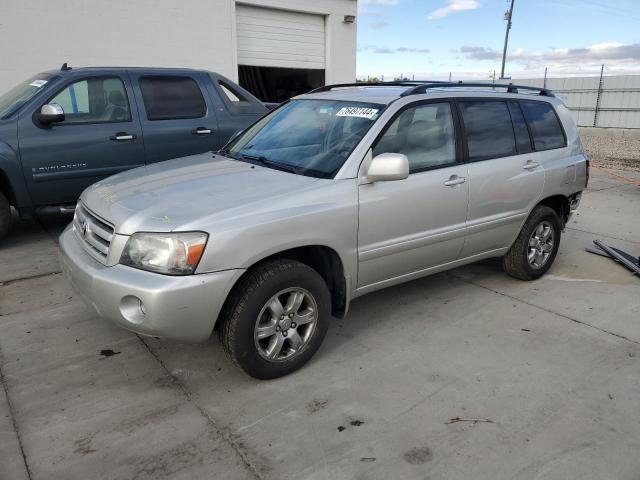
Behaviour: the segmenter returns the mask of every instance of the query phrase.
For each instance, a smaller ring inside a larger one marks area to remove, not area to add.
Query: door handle
[[[466,182],[466,177],[460,177],[456,175],[452,175],[449,179],[442,184],[446,186],[452,187]]]
[[[205,127],[196,127],[198,128],[192,130],[191,133],[197,135],[205,135],[212,134],[213,132],[213,130]]]
[[[531,170],[537,168],[540,164],[537,162],[530,160],[528,161],[527,161],[523,167],[523,169],[527,170]]]
[[[111,139],[109,140],[118,141],[128,141],[133,140],[137,138],[136,135],[125,133],[127,132],[119,132],[114,135],[109,137]]]

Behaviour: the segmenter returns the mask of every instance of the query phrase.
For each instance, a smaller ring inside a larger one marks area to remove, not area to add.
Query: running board
[[[631,271],[636,275],[640,275],[640,257],[636,258],[625,252],[616,248],[605,245],[598,240],[594,240],[594,245],[598,248],[587,247],[586,251],[603,256],[606,256],[621,264]]]

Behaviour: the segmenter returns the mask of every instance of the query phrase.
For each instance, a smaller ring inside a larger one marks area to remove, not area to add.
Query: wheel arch
[[[324,280],[329,290],[332,306],[332,315],[342,318],[346,315],[348,304],[348,292],[343,261],[335,249],[325,245],[314,244],[295,247],[267,255],[254,262],[236,281],[230,291],[228,298],[233,290],[247,273],[265,262],[278,259],[287,259],[299,261],[315,270]]]
[[[0,168],[0,192],[3,193],[11,205],[15,206],[17,205],[17,201],[15,193],[12,187],[8,176],[4,170]]]
[[[564,195],[560,194],[555,194],[547,197],[541,200],[536,206],[542,205],[547,206],[551,208],[557,213],[559,218],[561,222],[562,230],[568,221],[570,213],[570,202],[568,197]]]

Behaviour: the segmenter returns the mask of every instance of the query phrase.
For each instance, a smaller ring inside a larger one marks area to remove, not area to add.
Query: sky
[[[410,79],[448,79],[450,71],[453,79],[491,79],[494,69],[499,78],[506,23],[503,16],[509,7],[509,0],[358,0],[358,27],[357,78],[375,77],[392,80],[402,74]],[[505,72],[505,77],[520,78],[542,77],[547,66],[549,77],[584,75],[599,75],[601,64],[605,63],[605,74],[640,74],[640,0],[515,0]]]

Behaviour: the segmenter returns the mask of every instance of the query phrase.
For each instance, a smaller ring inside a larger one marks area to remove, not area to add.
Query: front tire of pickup
[[[13,224],[13,218],[10,205],[7,199],[4,194],[0,192],[0,240],[7,236],[11,229]]]
[[[289,374],[303,366],[317,351],[327,332],[331,313],[331,299],[326,283],[314,269],[297,261],[286,259],[280,259],[265,262],[248,271],[234,288],[222,311],[221,319],[220,338],[225,350],[233,362],[255,379],[272,379]]]
[[[502,259],[503,268],[508,275],[526,281],[539,278],[547,272],[553,263],[559,248],[561,236],[561,223],[556,211],[546,206],[540,205],[535,207],[525,222],[516,240],[506,255]]]

